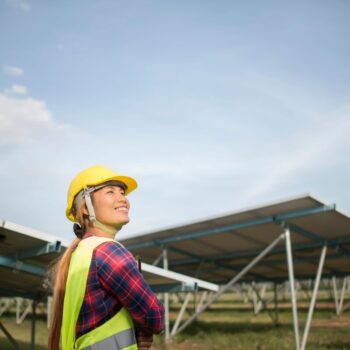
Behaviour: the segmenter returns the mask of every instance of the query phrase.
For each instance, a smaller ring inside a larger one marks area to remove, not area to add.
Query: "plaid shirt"
[[[82,335],[101,325],[110,319],[124,306],[130,313],[134,321],[136,328],[140,328],[147,332],[154,333],[158,333],[164,329],[164,308],[139,271],[137,262],[131,253],[121,245],[115,242],[104,242],[94,249],[87,281],[87,285],[85,295],[76,326],[76,333],[77,337]],[[83,238],[91,237],[91,234],[86,234]]]

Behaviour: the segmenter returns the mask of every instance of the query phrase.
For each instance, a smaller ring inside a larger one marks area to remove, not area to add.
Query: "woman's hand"
[[[151,348],[153,341],[153,335],[152,333],[148,333],[139,329],[137,329],[136,332],[136,338],[137,342],[138,350],[148,350]]]

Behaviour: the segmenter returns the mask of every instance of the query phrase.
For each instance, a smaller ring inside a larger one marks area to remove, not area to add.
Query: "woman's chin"
[[[119,231],[124,225],[128,224],[129,220],[129,219],[122,222],[118,222],[120,223],[114,225],[114,228]]]

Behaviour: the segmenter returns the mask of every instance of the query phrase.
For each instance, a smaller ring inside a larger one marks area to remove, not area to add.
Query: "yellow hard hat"
[[[66,215],[68,219],[74,222],[76,221],[76,217],[72,212],[75,197],[84,189],[102,184],[109,181],[120,181],[126,185],[125,195],[129,194],[132,191],[137,188],[137,184],[136,180],[130,177],[120,175],[114,171],[100,165],[94,165],[80,172],[76,176],[72,181],[69,187],[67,195],[67,202]]]

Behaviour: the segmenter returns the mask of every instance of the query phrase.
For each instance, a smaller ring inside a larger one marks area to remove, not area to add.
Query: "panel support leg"
[[[197,305],[196,310],[197,311],[201,308],[204,302],[207,298],[208,293],[209,292],[205,291],[204,292],[203,291],[200,299]]]
[[[16,341],[9,332],[4,325],[0,322],[0,328],[3,332],[9,341],[13,346],[16,350],[20,350],[18,343]]]
[[[1,305],[0,310],[0,316],[9,308],[11,303],[11,299],[9,298],[3,298],[1,301],[3,305]]]
[[[343,280],[342,290],[340,296],[338,296],[337,280],[333,275],[332,281],[333,287],[333,291],[335,302],[336,313],[338,316],[342,313],[345,294],[346,288],[348,282],[348,278],[346,276]]]
[[[35,299],[32,304],[32,315],[31,332],[31,350],[35,350],[35,337],[36,319],[36,310],[37,302]]]
[[[343,282],[342,290],[339,303],[339,314],[338,312],[339,316],[343,311],[343,307],[345,294],[346,288],[348,282],[348,278],[346,277],[344,277]]]
[[[16,320],[17,325],[18,324],[21,324],[24,320],[30,311],[32,310],[33,306],[33,302],[31,301],[29,301],[27,306],[23,312],[21,316],[19,311],[18,314],[18,316]]]
[[[290,235],[290,231],[288,227],[285,230],[285,235],[286,249],[287,257],[288,271],[290,288],[293,318],[293,322],[295,341],[295,346],[296,350],[300,350],[299,326],[298,321],[297,305],[296,294],[293,263],[292,252],[292,251]]]
[[[279,323],[279,319],[278,304],[278,298],[277,289],[277,285],[278,284],[274,283],[274,324],[276,327]]]
[[[319,263],[315,282],[312,296],[310,304],[307,318],[304,331],[303,336],[301,347],[301,350],[305,350],[306,345],[310,327],[314,309],[318,291],[321,277],[325,259],[327,250],[327,246],[325,245],[322,249],[322,250]]]
[[[170,338],[170,333],[169,314],[169,293],[164,293],[164,298],[165,318],[165,341],[168,342],[169,342]],[[168,270],[168,254],[167,248],[164,248],[163,253],[163,268],[166,270]]]
[[[286,237],[284,233],[280,235],[269,245],[257,256],[244,268],[224,286],[215,294],[196,312],[185,322],[178,328],[177,334],[187,327],[191,323],[196,319],[198,315],[204,311],[215,301],[224,293],[228,290],[243,276],[261,260],[283,239]]]
[[[47,298],[47,328],[49,328],[51,323],[52,311],[52,301],[53,301],[51,296],[50,296],[48,297]]]
[[[187,293],[184,301],[181,308],[175,323],[173,327],[171,332],[171,336],[175,335],[179,325],[182,319],[184,313],[186,309],[191,296],[191,294],[189,293]]]

